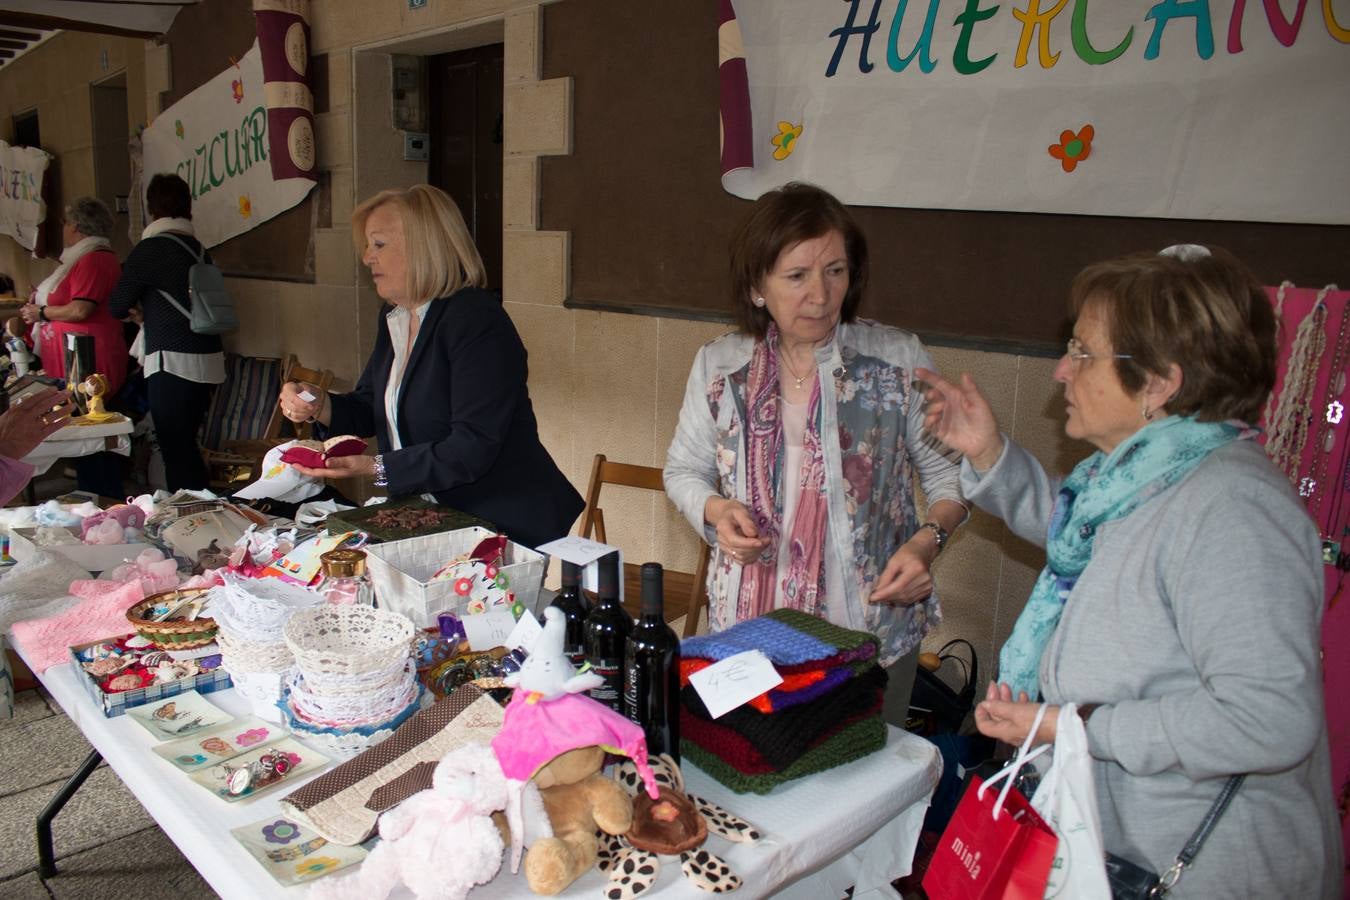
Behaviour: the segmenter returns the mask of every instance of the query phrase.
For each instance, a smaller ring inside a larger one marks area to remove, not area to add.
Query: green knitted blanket
[[[851,762],[883,748],[886,742],[887,729],[883,717],[877,715],[848,726],[810,750],[781,771],[757,775],[748,775],[738,771],[718,757],[690,741],[681,741],[681,751],[683,758],[691,760],[701,769],[715,779],[738,793],[766,794],[780,784]]]

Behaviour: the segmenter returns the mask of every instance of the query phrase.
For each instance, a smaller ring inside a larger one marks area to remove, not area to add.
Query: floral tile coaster
[[[232,829],[231,834],[280,884],[287,885],[305,882],[361,861],[366,857],[368,851],[361,846],[349,847],[330,842],[308,827],[282,816],[275,815],[248,825]]]
[[[152,751],[183,771],[194,772],[286,736],[289,732],[284,728],[255,717],[233,721],[217,728],[188,737],[154,746]]]
[[[298,776],[328,763],[328,758],[288,737],[285,737],[204,769],[189,774],[190,778],[228,802],[234,802],[255,796],[282,784],[289,784]],[[284,754],[288,763],[288,769],[284,775],[255,775],[248,786],[238,793],[232,793],[229,787],[230,778],[236,771],[256,763],[265,755],[274,751]]]
[[[231,721],[234,717],[212,704],[194,689],[169,698],[129,709],[126,714],[144,727],[159,741],[173,740],[217,728]]]

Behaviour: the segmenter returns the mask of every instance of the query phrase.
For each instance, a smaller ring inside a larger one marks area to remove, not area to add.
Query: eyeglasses
[[[1099,358],[1132,359],[1132,354],[1095,354],[1085,351],[1080,341],[1076,338],[1070,338],[1066,345],[1066,355],[1075,371],[1081,368],[1084,362]]]

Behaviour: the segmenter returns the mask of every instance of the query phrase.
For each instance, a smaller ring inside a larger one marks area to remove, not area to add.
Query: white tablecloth
[[[708,849],[725,859],[746,882],[735,898],[777,896],[813,900],[842,897],[845,887],[855,884],[854,899],[899,898],[888,882],[908,873],[925,810],[941,771],[940,757],[931,743],[891,727],[886,748],[863,759],[777,788],[770,795],[735,794],[690,764],[685,764],[687,788],[754,823],[766,836],[754,845],[734,844],[712,835]],[[127,716],[106,719],[87,695],[72,664],[62,664],[43,673],[39,679],[93,745],[214,890],[226,899],[302,898],[306,887],[283,888],[228,834],[230,829],[279,814],[278,800],[289,791],[281,789],[231,805],[215,797],[149,749],[155,742],[147,731]],[[507,863],[494,881],[474,889],[470,899],[533,898],[522,874],[511,875]],[[706,900],[709,896],[684,880],[677,864],[664,865],[658,885],[646,896]],[[594,869],[564,892],[563,896],[599,898],[606,878]],[[233,689],[206,695],[211,702],[240,717],[249,713],[246,702]],[[402,889],[395,897],[412,896]],[[308,779],[298,778],[291,790]]]
[[[34,477],[43,474],[57,459],[82,457],[107,450],[126,456],[130,456],[130,437],[134,426],[130,420],[125,418],[120,422],[84,426],[66,425],[37,446],[23,461],[34,466]],[[105,438],[115,438],[115,447],[108,447]]]

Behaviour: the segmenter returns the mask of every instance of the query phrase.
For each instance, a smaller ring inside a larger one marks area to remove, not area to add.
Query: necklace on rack
[[[808,371],[807,375],[803,375],[799,376],[789,360],[787,355],[783,350],[780,343],[779,350],[779,356],[784,366],[787,370],[797,389],[801,389],[808,376],[814,374],[814,369]]]
[[[1329,492],[1334,501],[1336,486],[1327,483],[1328,468],[1337,442],[1337,426],[1343,421],[1344,409],[1339,400],[1346,388],[1345,366],[1347,350],[1347,331],[1350,326],[1350,301],[1343,308],[1332,354],[1332,365],[1329,371],[1325,403],[1320,407],[1309,411],[1318,418],[1318,430],[1312,447],[1313,459],[1308,471],[1313,480],[1309,486],[1308,509],[1325,537],[1330,537],[1335,525],[1335,518],[1323,519],[1323,501]]]
[[[1287,365],[1285,382],[1273,417],[1268,423],[1267,453],[1306,499],[1309,494],[1306,483],[1299,484],[1299,474],[1311,416],[1316,382],[1326,344],[1324,325],[1327,315],[1325,296],[1334,286],[1328,285],[1319,295],[1311,310],[1298,326]]]

